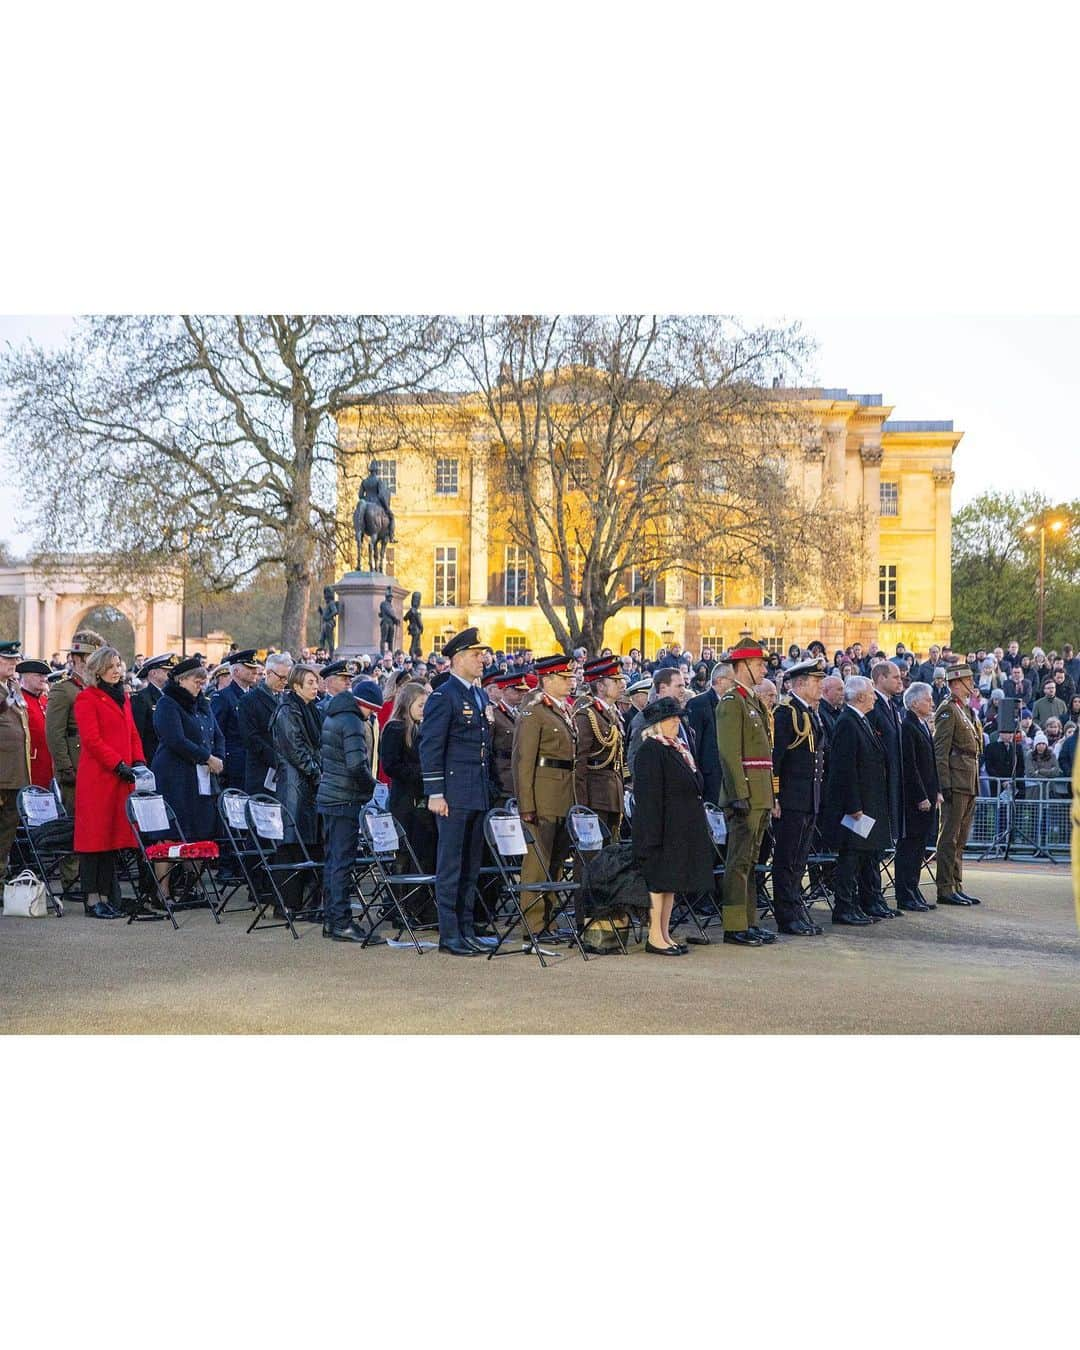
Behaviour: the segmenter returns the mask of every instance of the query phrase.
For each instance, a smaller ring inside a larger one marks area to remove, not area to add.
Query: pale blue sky
[[[1067,403],[1080,371],[1080,316],[984,317],[942,316],[820,316],[803,317],[804,328],[820,343],[805,382],[846,388],[853,393],[881,393],[896,419],[951,419],[965,434],[955,455],[954,505],[961,505],[986,488],[1013,490],[1039,489],[1054,499],[1080,495],[1080,435]],[[31,337],[46,344],[62,340],[72,321],[68,316],[0,316],[0,344]],[[30,533],[17,527],[22,513],[17,483],[7,481],[0,502],[0,536],[19,553],[31,545]]]

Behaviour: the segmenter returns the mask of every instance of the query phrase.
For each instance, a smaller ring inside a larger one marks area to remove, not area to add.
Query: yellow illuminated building
[[[880,395],[853,395],[842,389],[784,390],[784,395],[818,431],[785,458],[785,479],[808,500],[828,499],[864,514],[861,596],[847,610],[828,610],[804,593],[799,604],[784,608],[765,568],[736,577],[670,570],[646,598],[645,623],[647,656],[674,638],[696,655],[704,645],[729,648],[745,630],[779,648],[820,638],[830,652],[857,640],[891,649],[899,641],[920,652],[951,639],[951,520],[952,456],[962,436],[950,422],[892,421]],[[425,651],[439,650],[448,635],[474,624],[494,649],[547,652],[554,646],[550,624],[533,600],[524,553],[506,538],[505,507],[489,489],[487,450],[493,435],[479,400],[449,396],[444,404],[424,408],[434,425],[428,451],[405,448],[397,435],[373,433],[372,409],[365,409],[363,430],[355,409],[338,416],[338,509],[345,538],[351,538],[351,514],[370,458],[378,459],[398,519],[397,542],[388,553],[385,571],[422,596]],[[633,602],[607,621],[604,643],[623,655],[640,644],[641,611]]]

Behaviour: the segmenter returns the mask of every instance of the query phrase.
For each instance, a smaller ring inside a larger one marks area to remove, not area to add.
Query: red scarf
[[[679,737],[672,737],[657,733],[655,733],[649,737],[675,749],[680,753],[687,766],[692,773],[696,774],[697,768],[694,758],[689,749]]]

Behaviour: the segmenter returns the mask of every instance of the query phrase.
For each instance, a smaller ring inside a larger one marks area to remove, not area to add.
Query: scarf
[[[98,687],[112,699],[118,706],[122,710],[124,706],[126,694],[122,679],[113,684],[109,684],[104,682],[99,683]]]
[[[653,733],[649,738],[654,739],[665,745],[677,750],[692,773],[696,775],[697,767],[693,756],[689,749],[679,737],[671,737],[658,733]]]
[[[306,702],[290,688],[283,698],[289,701],[298,709],[304,728],[304,733],[313,749],[314,756],[319,759],[321,751],[321,742],[322,722],[315,702]]]

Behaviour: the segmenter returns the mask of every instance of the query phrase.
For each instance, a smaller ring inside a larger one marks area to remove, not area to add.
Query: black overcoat
[[[271,728],[277,759],[276,764],[277,778],[275,795],[291,814],[295,824],[285,821],[282,844],[295,844],[301,841],[310,847],[318,842],[319,824],[315,803],[321,774],[321,719],[313,704],[307,704],[290,688],[282,696],[272,721]]]
[[[237,727],[245,749],[243,790],[249,794],[267,793],[266,780],[268,770],[276,768],[276,754],[270,729],[270,724],[280,699],[263,682],[259,682],[244,695],[237,705]]]
[[[875,705],[866,718],[878,735],[885,752],[891,834],[894,840],[901,837],[904,817],[904,800],[902,754],[900,732],[903,714],[889,698],[879,692],[875,692]]]
[[[643,739],[635,761],[632,837],[634,858],[640,866],[651,893],[685,892],[690,893],[712,892],[714,852],[704,811],[701,775],[692,771],[679,751],[649,736]]]
[[[937,828],[937,798],[939,786],[932,732],[910,708],[906,713],[901,731],[901,739],[904,773],[904,834],[911,837],[936,838]],[[918,803],[925,800],[930,802],[931,810],[923,812],[918,810]]]
[[[707,691],[690,699],[686,706],[687,720],[694,734],[696,747],[696,758],[704,783],[704,800],[716,804],[722,784],[722,777],[716,731],[715,717],[718,698],[714,689],[710,687]]]
[[[214,839],[218,833],[217,795],[222,784],[218,775],[210,774],[211,795],[199,795],[197,765],[206,765],[211,755],[224,759],[224,741],[209,703],[203,694],[194,697],[170,679],[155,707],[153,717],[158,746],[150,766],[158,789],[174,813],[187,841]]]
[[[847,706],[838,719],[835,732],[830,741],[825,814],[829,824],[831,837],[849,849],[857,851],[882,852],[892,846],[885,753],[877,733],[865,718]],[[839,824],[841,817],[860,811],[874,818],[875,824],[866,840]]]

